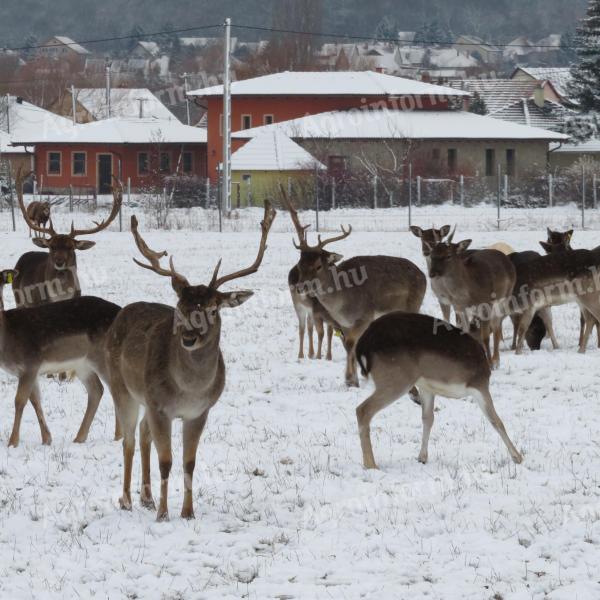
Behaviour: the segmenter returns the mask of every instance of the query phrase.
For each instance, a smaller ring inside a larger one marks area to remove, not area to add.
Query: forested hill
[[[221,22],[225,16],[231,16],[234,22],[254,25],[267,26],[277,20],[277,13],[286,13],[286,3],[314,5],[314,0],[0,0],[0,47],[23,45],[25,41],[42,40],[54,34],[64,34],[78,40],[124,35],[141,26],[146,33],[168,28],[179,28]],[[574,29],[577,18],[584,14],[587,0],[416,0],[323,0],[322,28],[327,31],[372,36],[376,31],[411,30],[433,26],[445,34],[470,33],[497,41],[508,41],[522,34],[537,40],[552,32],[563,33]],[[238,36],[247,39],[269,36],[264,32],[237,32]],[[204,34],[190,31],[189,36]]]

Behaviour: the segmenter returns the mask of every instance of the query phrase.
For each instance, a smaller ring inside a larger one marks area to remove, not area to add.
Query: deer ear
[[[462,241],[457,244],[457,253],[459,254],[465,252],[468,248],[471,245],[472,241],[471,239],[467,239]]]
[[[0,283],[3,285],[12,284],[14,280],[18,275],[19,272],[17,270],[10,269],[0,272]]]
[[[189,283],[183,278],[176,276],[171,276],[171,281],[172,287],[179,299],[180,298],[184,288],[189,287]]]
[[[343,259],[343,255],[334,252],[330,252],[329,254],[328,252],[327,260],[328,264],[333,264],[337,263]]]
[[[412,226],[411,225],[410,230],[416,237],[421,238],[423,233],[423,231],[420,227],[416,226]]]
[[[550,254],[552,251],[552,245],[546,242],[542,241],[539,242],[539,243],[546,252],[548,254]]]
[[[254,294],[254,292],[249,290],[241,290],[243,291],[223,292],[219,292],[218,295],[218,300],[217,300],[219,308],[224,307],[236,307],[242,304],[251,298]]]
[[[566,233],[568,241],[570,241],[572,237],[573,233],[573,230],[568,230]]]
[[[549,227],[547,227],[547,231],[548,239],[550,239],[550,236],[551,238],[553,232],[552,231]]]
[[[76,240],[75,243],[75,248],[78,250],[86,250],[91,248],[97,244],[93,241],[83,240]]]
[[[441,238],[444,238],[450,233],[451,227],[450,225],[444,225],[444,226],[440,228],[439,233],[440,231]]]
[[[35,245],[41,248],[48,248],[49,238],[43,238],[37,237],[39,238],[33,238],[32,241]]]

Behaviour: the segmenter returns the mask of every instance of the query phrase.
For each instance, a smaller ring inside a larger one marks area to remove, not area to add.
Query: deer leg
[[[314,349],[313,338],[313,326],[314,324],[313,317],[310,313],[307,317],[307,324],[308,338],[309,348],[308,355],[309,359],[313,359],[315,355]]]
[[[585,309],[581,309],[580,312],[580,325],[579,342],[579,346],[580,352],[583,345],[585,328],[586,322],[585,313]]]
[[[181,513],[181,517],[185,519],[191,519],[195,518],[193,506],[193,475],[195,467],[197,449],[201,435],[206,423],[208,415],[208,410],[200,417],[191,421],[184,421],[183,426],[183,456],[184,478],[184,499]]]
[[[331,361],[332,359],[332,341],[334,330],[333,326],[331,324],[327,324],[327,349],[326,360]],[[599,346],[600,344],[600,328],[599,330]]]
[[[421,449],[418,457],[418,461],[423,464],[426,464],[428,459],[428,445],[430,434],[434,420],[434,402],[435,396],[429,391],[421,388],[420,393],[422,412],[422,421],[423,427]]]
[[[156,506],[152,495],[151,478],[151,449],[152,439],[150,429],[145,414],[139,425],[139,441],[141,457],[142,473],[142,484],[140,494],[140,501],[142,506],[151,510],[156,510]]]
[[[600,349],[600,321],[596,320],[595,321],[595,325],[597,333],[597,338],[598,346]]]
[[[493,369],[494,367],[491,350],[490,349],[490,322],[487,320],[481,320],[479,328],[480,332],[480,336],[481,342],[484,348],[486,356],[490,365]]]
[[[525,336],[528,328],[532,321],[536,311],[536,308],[532,307],[522,313],[521,316],[518,328],[517,339],[517,343],[516,354],[522,354],[523,347],[525,340]]]
[[[317,333],[317,349],[316,358],[320,360],[322,357],[322,349],[324,334],[324,323],[323,318],[317,317],[314,319],[314,323]]]
[[[451,314],[451,309],[452,309],[451,305],[447,304],[445,304],[440,301],[440,306],[444,321],[449,322],[450,322]]]
[[[559,345],[553,329],[553,324],[551,308],[549,307],[545,307],[540,309],[537,313],[543,322],[546,328],[547,333],[550,338],[554,350],[559,349]]]
[[[298,316],[298,321],[299,343],[299,348],[298,359],[304,359],[304,346],[305,326],[305,322],[306,318],[303,314],[303,316]]]
[[[600,298],[594,294],[588,294],[577,299],[583,316],[584,317],[585,327],[579,350],[580,353],[585,353],[588,341],[593,329],[594,325],[600,318]]]
[[[74,440],[75,443],[82,443],[86,441],[88,436],[89,430],[103,394],[104,389],[100,380],[96,374],[92,372],[85,375],[79,375],[88,395],[88,402],[85,414],[78,432]]]
[[[8,446],[18,447],[19,439],[20,429],[23,411],[32,392],[33,387],[36,383],[36,375],[26,374],[19,379],[19,381],[15,398],[15,415],[13,423],[13,428],[9,440]]]
[[[168,508],[168,483],[172,462],[171,435],[171,419],[152,410],[147,410],[146,416],[154,443],[158,453],[161,481],[159,507],[157,513],[157,521],[169,521]]]
[[[504,424],[496,412],[493,403],[487,384],[481,389],[472,388],[467,392],[474,397],[478,403],[482,411],[486,417],[500,436],[507,448],[513,461],[518,464],[522,463],[523,458],[511,441],[506,432]]]
[[[355,356],[354,352],[356,343],[356,339],[353,333],[348,333],[344,338],[344,345],[347,353],[346,359],[345,382],[348,387],[359,387],[358,375],[357,374]]]
[[[402,393],[395,394],[388,390],[380,390],[376,389],[375,392],[356,408],[356,413],[363,458],[363,464],[365,469],[378,469],[377,465],[375,461],[372,446],[370,432],[370,424],[373,417],[380,411],[392,403],[402,395],[408,392],[412,384],[407,384],[402,388],[395,387]]]
[[[47,425],[41,404],[41,400],[39,387],[36,381],[32,389],[30,397],[30,401],[34,408],[37,417],[41,432],[42,442],[43,445],[50,445],[52,441],[51,434]]]
[[[502,337],[502,319],[497,317],[493,317],[490,323],[493,335],[493,352],[491,358],[491,364],[494,369],[499,367],[500,361],[500,342],[503,338]]]
[[[513,327],[513,337],[512,339],[511,350],[516,350],[517,344],[517,335],[520,319],[520,315],[516,314],[514,314],[510,316]]]

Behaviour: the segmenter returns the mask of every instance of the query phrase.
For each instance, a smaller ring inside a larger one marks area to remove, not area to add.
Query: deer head
[[[417,226],[411,226],[410,230],[412,234],[421,239],[423,255],[427,257],[430,252],[429,247],[442,241],[450,233],[451,225],[446,225],[437,230],[433,224],[432,228],[425,230]]]
[[[38,247],[48,249],[50,264],[58,271],[64,271],[68,270],[76,265],[75,250],[88,250],[96,244],[92,241],[76,239],[80,236],[91,235],[107,228],[115,219],[119,212],[122,202],[122,184],[115,178],[116,185],[113,189],[113,204],[109,217],[100,223],[95,222],[95,227],[87,229],[75,229],[73,222],[69,234],[60,234],[55,231],[51,218],[47,226],[37,224],[28,216],[23,197],[23,181],[28,176],[23,174],[20,168],[16,178],[16,186],[19,205],[24,219],[32,230],[48,236],[44,237],[33,238],[33,243]],[[48,204],[48,215],[50,210]]]
[[[554,231],[547,227],[547,241],[540,241],[540,244],[548,255],[549,254],[565,251],[571,251],[572,249],[570,242],[573,234],[573,230],[569,230],[565,232]]]
[[[430,277],[442,277],[447,274],[448,270],[452,267],[454,259],[461,256],[469,247],[472,242],[470,239],[455,243],[451,241],[454,235],[454,231],[446,242],[440,242],[434,245],[426,243],[430,261],[429,268],[429,273]]]
[[[261,227],[262,232],[257,255],[255,261],[248,267],[227,275],[219,276],[221,260],[218,261],[208,285],[191,285],[185,276],[176,271],[172,255],[169,259],[169,267],[165,268],[160,265],[160,260],[169,254],[165,251],[158,252],[150,249],[139,233],[137,220],[134,214],[131,218],[131,230],[140,253],[148,260],[149,264],[133,259],[139,266],[171,279],[171,284],[178,298],[175,314],[174,334],[179,336],[181,345],[187,352],[197,350],[217,339],[220,331],[219,309],[226,307],[236,307],[244,303],[253,295],[253,291],[245,290],[224,292],[219,289],[223,284],[246,276],[258,271],[264,256],[268,234],[276,214],[269,202],[265,200],[265,209]]]

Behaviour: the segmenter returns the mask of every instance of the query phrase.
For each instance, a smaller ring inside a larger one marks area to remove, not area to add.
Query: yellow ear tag
[[[343,337],[343,335],[341,330],[335,329],[335,331],[334,332],[336,337],[341,338]]]
[[[13,276],[12,272],[9,272],[7,275],[7,282],[8,284],[12,284],[13,280]]]

